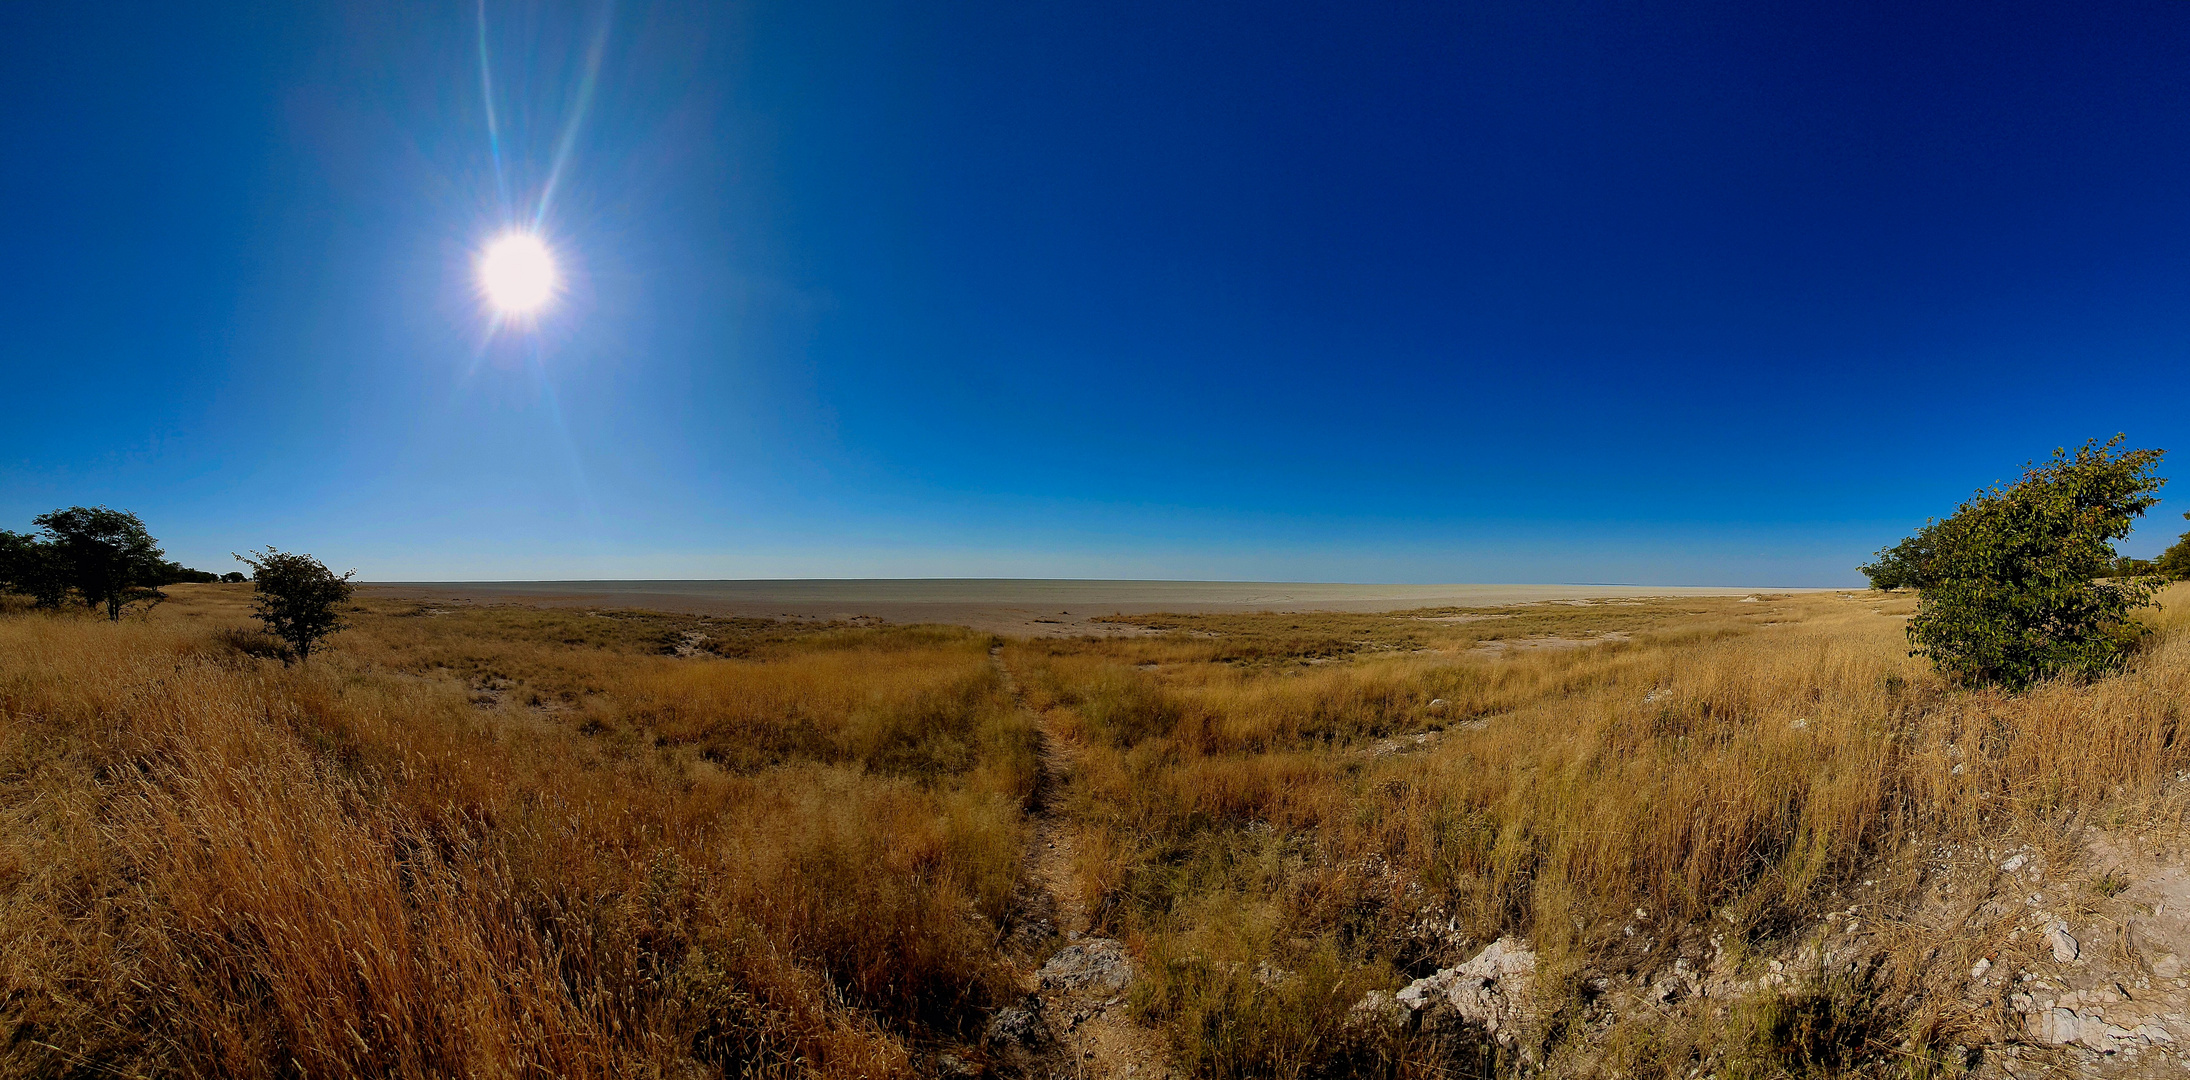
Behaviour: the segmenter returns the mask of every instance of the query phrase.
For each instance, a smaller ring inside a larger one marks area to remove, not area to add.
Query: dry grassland
[[[2190,641],[2172,594],[2150,647],[2121,675],[2012,698],[1950,690],[1903,654],[1904,601],[1871,594],[1525,607],[1497,611],[1135,618],[1158,637],[1004,642],[953,627],[824,627],[637,613],[367,603],[326,656],[286,668],[244,627],[248,587],[195,586],[136,622],[0,611],[0,1074],[68,1076],[890,1076],[984,1067],[983,1027],[1070,929],[1121,937],[1139,963],[1128,1007],[1182,1073],[1199,1076],[1462,1075],[1535,1065],[1568,1075],[1774,1075],[1824,1069],[1955,1071],[1933,1048],[2000,1037],[1937,981],[1955,946],[1952,927],[1923,919],[1935,852],[2014,838],[2057,843],[2091,820],[2177,825],[2190,749],[2176,734],[2190,682]],[[1876,970],[1723,1007],[1635,1013],[1620,998],[1707,933],[1728,965],[1778,949],[1857,891],[1909,917]],[[1348,1019],[1363,993],[1402,985],[1507,934],[1539,951],[1547,1019],[1527,1049],[1395,1036]],[[1069,833],[1080,928],[1039,924],[1028,852],[1037,814]],[[1044,779],[1045,736],[1071,767]]]

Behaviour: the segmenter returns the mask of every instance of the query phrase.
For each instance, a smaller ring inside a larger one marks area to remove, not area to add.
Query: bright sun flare
[[[510,232],[502,235],[489,244],[479,261],[480,280],[489,300],[496,308],[507,314],[528,314],[538,309],[550,299],[557,282],[552,253],[538,236],[524,232]]]

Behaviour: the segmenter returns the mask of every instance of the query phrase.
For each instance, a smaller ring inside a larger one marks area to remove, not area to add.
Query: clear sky
[[[1058,576],[1368,581],[1842,585],[1869,553],[2056,446],[2119,431],[2190,466],[2190,4],[1216,4],[1187,2],[488,4],[6,4],[0,28],[0,528],[64,504],[136,509],[183,562],[225,571],[227,551],[273,543],[376,578]],[[474,260],[497,231],[535,220],[560,259],[565,289],[533,327],[496,326],[479,299]],[[2188,472],[2126,550],[2151,555],[2183,528]]]

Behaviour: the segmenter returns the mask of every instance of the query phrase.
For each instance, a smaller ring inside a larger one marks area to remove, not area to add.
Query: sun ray
[[[605,5],[588,50],[584,73],[581,78],[575,104],[559,138],[547,179],[542,189],[534,216],[534,227],[538,228],[544,221],[574,147],[576,138],[590,105],[596,84],[613,15],[613,3]]]
[[[498,117],[494,101],[492,71],[487,39],[486,0],[478,0],[477,9],[478,50],[483,100],[492,161],[500,207],[505,217],[509,215],[511,203],[500,146]]]

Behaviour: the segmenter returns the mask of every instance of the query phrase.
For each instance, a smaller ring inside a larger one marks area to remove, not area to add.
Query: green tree
[[[2119,663],[2143,632],[2129,615],[2149,602],[2161,583],[2151,577],[2107,578],[2117,564],[2112,542],[2127,536],[2135,519],[2158,501],[2155,492],[2166,482],[2154,474],[2163,450],[2119,450],[2123,435],[2102,444],[2094,439],[2071,455],[2059,449],[2047,463],[2030,463],[2014,485],[1980,491],[1948,518],[1924,529],[1919,608],[1908,629],[1914,655],[1927,656],[1940,671],[1964,683],[2020,689],[2058,674],[2095,674]]]
[[[2186,532],[2154,561],[2153,572],[2174,580],[2190,579],[2190,532]],[[2190,513],[2184,513],[2184,517],[2190,520]]]
[[[10,591],[32,596],[39,607],[58,609],[67,596],[68,584],[60,566],[58,555],[51,544],[36,536],[0,530],[0,591]]]
[[[1877,553],[1874,562],[1857,568],[1867,577],[1872,588],[1887,590],[1922,587],[1925,562],[1929,557],[1937,522],[1932,522],[1917,533]]]
[[[355,570],[336,576],[318,559],[303,553],[285,553],[269,546],[265,551],[233,556],[253,569],[256,615],[268,632],[284,641],[299,660],[305,660],[324,639],[345,627],[338,607],[350,599],[355,589],[350,580]]]
[[[132,604],[165,598],[157,589],[165,562],[164,554],[136,514],[99,507],[76,507],[46,513],[33,520],[45,533],[66,583],[94,610],[103,607],[111,620],[118,620],[123,610]]]

